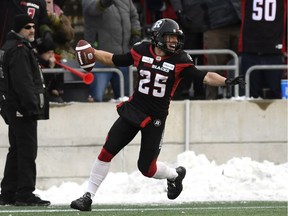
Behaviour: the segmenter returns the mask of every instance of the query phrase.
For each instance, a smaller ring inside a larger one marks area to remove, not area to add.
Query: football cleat
[[[70,207],[74,209],[76,209],[82,211],[91,211],[91,206],[92,202],[91,195],[89,192],[86,192],[83,196],[71,202]]]
[[[167,179],[167,183],[168,187],[167,196],[169,199],[175,199],[179,196],[182,191],[183,187],[182,182],[186,174],[186,169],[183,167],[181,166],[176,168],[176,173],[177,171],[178,175],[175,180],[171,180]]]

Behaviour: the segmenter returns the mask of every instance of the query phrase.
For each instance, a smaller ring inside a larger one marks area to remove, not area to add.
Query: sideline
[[[238,207],[183,207],[175,208],[167,207],[163,208],[163,207],[159,208],[155,207],[156,208],[130,208],[124,209],[126,208],[121,208],[97,209],[92,209],[92,212],[109,212],[120,211],[124,212],[133,211],[169,211],[190,210],[206,210],[204,211],[211,210],[233,210],[254,209],[273,209],[277,208],[278,209],[283,209],[288,207],[286,206],[240,206]],[[32,209],[30,210],[3,210],[5,211],[0,210],[0,213],[42,213],[51,212],[81,212],[73,209],[44,209],[40,210]]]

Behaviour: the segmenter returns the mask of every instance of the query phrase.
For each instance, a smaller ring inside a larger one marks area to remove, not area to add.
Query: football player
[[[163,179],[167,179],[168,188],[167,195],[169,199],[176,199],[180,194],[183,188],[182,182],[185,176],[186,172],[185,168],[181,166],[174,168],[169,167],[162,162],[157,161],[161,148],[161,144],[170,102],[179,82],[183,79],[188,79],[214,86],[220,86],[242,84],[246,84],[241,76],[234,79],[227,79],[213,72],[204,72],[199,70],[194,66],[192,58],[182,49],[184,40],[184,35],[179,26],[174,20],[165,18],[159,20],[153,24],[151,31],[152,34],[151,41],[143,41],[135,44],[129,53],[118,55],[100,50],[95,50],[94,54],[97,61],[103,64],[111,66],[126,66],[133,65],[137,68],[138,78],[136,84],[135,91],[128,101],[117,104],[117,110],[119,117],[115,122],[108,133],[106,141],[92,168],[86,193],[81,197],[71,202],[71,208],[77,209],[81,211],[91,211],[92,200],[100,185],[108,173],[111,161],[117,153],[132,141],[132,140],[140,130],[142,136],[138,164],[138,168],[143,175],[150,178]]]

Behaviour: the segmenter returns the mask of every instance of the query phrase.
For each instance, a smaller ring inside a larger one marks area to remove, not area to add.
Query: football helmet
[[[166,18],[158,20],[154,23],[151,29],[151,36],[152,44],[162,50],[167,54],[170,55],[178,52],[183,49],[182,48],[184,44],[184,36],[183,32],[179,27],[178,23],[171,19]],[[177,35],[178,41],[176,45],[174,50],[168,48],[167,46],[167,42],[164,37],[166,35]]]

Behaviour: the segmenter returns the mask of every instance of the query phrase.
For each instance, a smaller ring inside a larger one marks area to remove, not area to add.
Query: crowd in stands
[[[138,14],[136,8],[131,0],[101,0],[97,1],[93,0],[82,0],[82,8],[84,20],[84,39],[94,46],[94,48],[103,50],[118,54],[122,54],[127,53],[133,44],[141,40],[141,28]],[[113,99],[117,100],[120,96],[120,80],[118,74],[111,72],[94,72],[94,80],[90,86],[90,94],[89,101],[102,102],[108,85],[110,82],[113,89]],[[125,96],[129,97],[129,67],[118,67],[124,76],[124,92]],[[97,68],[110,68],[97,62],[94,67]]]
[[[238,55],[240,63],[239,71],[244,77],[248,68],[254,65],[281,65],[287,63],[287,22],[287,4],[285,0],[264,1],[248,0],[224,0],[220,2],[213,0],[124,0],[79,0],[81,3],[83,20],[83,39],[87,40],[93,47],[119,54],[125,53],[135,43],[143,39],[149,39],[149,33],[152,23],[161,18],[170,18],[178,22],[185,35],[184,50],[227,49],[234,51]],[[47,17],[41,13],[35,14],[37,30],[36,35],[39,48],[39,57],[45,51],[53,50],[58,60],[77,67],[73,45],[76,45],[74,30],[65,10],[65,0],[41,0],[43,8],[46,2]],[[276,99],[281,98],[281,92],[280,85],[281,79],[287,79],[287,71],[279,70],[259,70],[252,73],[250,79],[250,98]],[[86,86],[88,90],[85,100],[89,102],[116,101],[120,99],[120,90],[119,77],[116,73],[110,72],[100,73],[95,71],[93,84]],[[181,82],[176,90],[173,100],[189,99],[194,100],[212,100],[233,97],[231,90],[220,87],[211,87],[195,83]],[[45,74],[45,80],[48,87],[51,101],[58,102],[63,102],[65,80],[62,74]],[[232,56],[227,54],[191,54],[195,65],[218,65],[222,66],[234,64]],[[1,1],[1,14],[5,17],[11,17],[22,12],[15,6],[17,2],[26,2],[17,0]],[[0,24],[1,33],[0,40],[0,47],[3,43],[6,34],[12,26],[11,20],[1,19]],[[118,68],[123,73],[125,96],[130,97],[129,68]],[[218,73],[227,77],[235,77],[234,71],[218,70]],[[51,64],[44,64],[40,57],[41,67],[46,68],[51,68]],[[96,63],[95,68],[104,68],[102,64]],[[245,89],[240,89],[240,96],[245,95]],[[106,95],[109,89],[112,94]],[[52,68],[59,66],[55,63]],[[13,6],[17,10],[12,10]]]

